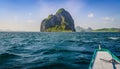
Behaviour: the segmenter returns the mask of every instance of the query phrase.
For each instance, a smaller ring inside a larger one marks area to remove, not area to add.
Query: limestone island
[[[52,15],[50,15],[41,22],[41,24],[40,31],[43,32],[75,32],[74,21],[72,17],[69,12],[62,8],[58,10],[55,15],[50,14]]]

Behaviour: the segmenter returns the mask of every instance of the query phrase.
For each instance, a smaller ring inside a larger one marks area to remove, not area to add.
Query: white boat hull
[[[96,50],[94,54],[93,58],[89,67],[89,69],[120,69],[120,59],[119,59],[110,52],[110,51],[106,49],[102,49],[100,50]],[[114,62],[113,63],[113,61],[114,61]]]

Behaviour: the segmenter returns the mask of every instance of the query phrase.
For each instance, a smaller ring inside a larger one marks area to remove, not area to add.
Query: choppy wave
[[[106,48],[112,51],[115,55],[120,56],[120,40],[119,42],[120,33],[43,33],[35,32],[37,33],[27,32],[10,32],[2,33],[1,31],[0,36],[0,69],[88,69],[88,67],[94,51],[98,46],[101,42],[102,47]]]

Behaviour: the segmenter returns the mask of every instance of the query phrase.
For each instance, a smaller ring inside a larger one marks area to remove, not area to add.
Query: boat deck
[[[94,61],[93,68],[91,69],[120,69],[120,64],[117,60],[116,63],[111,62],[112,60],[111,61],[112,57],[112,55],[108,53],[110,52],[103,51],[98,51],[96,54],[95,60]]]

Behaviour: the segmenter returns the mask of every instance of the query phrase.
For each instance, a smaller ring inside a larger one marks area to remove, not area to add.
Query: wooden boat
[[[93,54],[92,60],[89,66],[89,69],[120,69],[120,59],[118,58],[108,50],[106,49],[104,49],[99,46],[99,49],[96,49],[94,52],[94,56]]]

